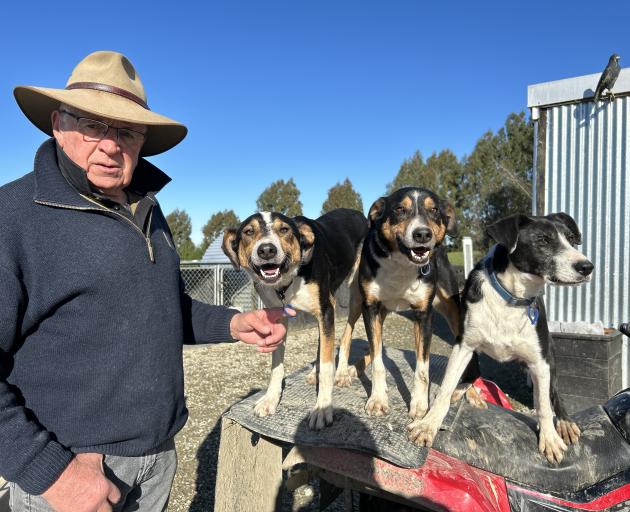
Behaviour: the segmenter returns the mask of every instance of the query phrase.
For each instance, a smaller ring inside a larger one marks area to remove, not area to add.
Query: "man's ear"
[[[450,236],[455,238],[458,234],[458,227],[455,210],[451,204],[446,201],[441,201],[440,208],[444,217],[446,218],[446,233]]]
[[[384,197],[379,197],[371,206],[369,210],[367,218],[368,222],[368,229],[375,225],[376,221],[382,218],[385,212],[386,198]]]
[[[571,244],[576,245],[581,245],[582,241],[581,233],[574,219],[569,215],[563,212],[556,213],[550,214],[544,217],[553,222],[557,222],[562,224],[567,227],[570,232],[572,236],[568,240]]]
[[[237,228],[225,228],[224,233],[222,247],[223,251],[230,261],[235,269],[236,270],[240,270],[240,265],[237,254],[238,244],[236,240],[237,232]]]
[[[520,229],[526,224],[532,220],[528,217],[521,214],[516,214],[501,219],[486,228],[486,232],[493,240],[507,248],[510,253],[513,252],[516,246]]]

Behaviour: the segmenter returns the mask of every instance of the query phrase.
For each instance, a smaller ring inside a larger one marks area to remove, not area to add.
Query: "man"
[[[178,258],[168,226],[154,196],[170,179],[141,156],[158,155],[179,143],[188,132],[184,125],[149,110],[142,83],[129,60],[117,52],[94,52],[76,66],[64,90],[17,86],[14,93],[21,110],[36,126],[51,136],[37,151],[33,172],[0,188],[0,347],[0,474],[11,482],[12,510],[98,511],[123,510],[158,511],[166,508],[176,465],[173,438],[187,420],[183,391],[182,343],[217,343],[233,339],[257,345],[259,352],[274,351],[286,333],[282,309],[273,309],[242,313],[224,307],[204,305],[191,299],[183,291]]]

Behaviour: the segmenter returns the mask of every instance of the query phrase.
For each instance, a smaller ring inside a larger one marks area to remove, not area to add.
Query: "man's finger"
[[[107,498],[110,503],[114,505],[118,503],[120,501],[121,497],[121,493],[119,489],[115,484],[111,483],[110,486],[110,491]]]
[[[296,311],[289,305],[283,307],[269,308],[263,310],[269,322],[273,323],[277,323],[281,319],[287,317],[293,317],[296,315]]]
[[[254,312],[249,312],[251,313],[246,314],[245,320],[249,323],[249,326],[263,336],[268,335],[271,331],[271,327],[266,321],[262,319]]]

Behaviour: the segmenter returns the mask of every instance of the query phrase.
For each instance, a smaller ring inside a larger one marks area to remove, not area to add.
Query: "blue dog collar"
[[[489,251],[484,260],[484,264],[490,283],[494,289],[509,305],[517,307],[527,307],[527,315],[533,325],[537,324],[540,314],[536,300],[538,297],[526,298],[522,298],[516,297],[503,287],[498,278],[492,264],[493,258],[498,244],[494,244]]]

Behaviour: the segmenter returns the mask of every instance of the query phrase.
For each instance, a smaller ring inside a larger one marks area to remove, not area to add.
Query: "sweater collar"
[[[92,203],[85,199],[81,195],[95,196],[85,175],[85,170],[78,166],[65,154],[61,148],[57,149],[55,138],[50,138],[41,145],[36,154],[34,163],[35,181],[35,200],[69,206],[80,207],[93,207]],[[133,175],[132,181],[127,188],[132,192],[142,197],[147,196],[153,196],[169,182],[170,178],[158,168],[143,158],[140,158]]]

